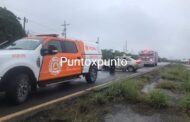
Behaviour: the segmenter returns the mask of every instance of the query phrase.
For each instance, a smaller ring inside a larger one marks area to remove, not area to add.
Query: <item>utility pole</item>
[[[24,16],[23,23],[23,28],[25,32],[26,32],[25,26],[26,28],[26,23],[28,23],[28,19],[25,17]]]
[[[128,49],[127,45],[128,47],[127,41],[126,39],[124,47],[124,52],[126,52],[127,54]]]
[[[126,39],[126,53],[128,49],[128,43]]]
[[[100,38],[98,36],[97,39],[96,43],[99,44]]]
[[[64,23],[62,26],[64,27],[63,30],[62,34],[65,38],[66,40],[67,36],[67,26],[71,25],[69,24],[67,24],[65,20]]]

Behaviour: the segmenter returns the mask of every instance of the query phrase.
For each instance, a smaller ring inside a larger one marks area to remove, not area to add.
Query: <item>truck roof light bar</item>
[[[54,37],[58,37],[58,34],[42,34],[40,35],[35,35],[38,36],[43,36]]]

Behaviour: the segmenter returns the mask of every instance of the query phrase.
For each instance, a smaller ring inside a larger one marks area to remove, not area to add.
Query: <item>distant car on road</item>
[[[139,69],[143,67],[144,65],[141,60],[136,60],[130,57],[116,57],[116,60],[121,59],[119,60],[120,62],[116,62],[121,65],[116,65],[115,67],[117,68],[115,69],[122,70],[123,72],[127,71],[131,72],[135,72]],[[127,65],[122,65],[121,63],[122,60],[126,60],[127,61]]]
[[[158,53],[155,51],[149,49],[146,49],[142,50],[139,54],[139,59],[143,61],[142,62],[145,64],[143,65],[157,66],[158,62]]]
[[[144,66],[143,62],[140,60],[136,60],[130,57],[122,56],[118,57],[115,57],[114,61],[115,59],[115,62],[116,60],[115,69],[120,70],[124,71],[123,72],[127,71],[132,72],[136,72],[136,71]],[[110,70],[110,62],[108,61],[104,64],[103,69],[106,70]],[[125,61],[128,63],[126,65],[122,65],[122,62]]]

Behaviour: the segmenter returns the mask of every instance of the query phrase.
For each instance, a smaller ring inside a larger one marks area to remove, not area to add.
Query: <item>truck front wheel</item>
[[[11,76],[9,77],[7,91],[6,90],[6,95],[8,99],[9,100],[15,104],[20,104],[26,101],[27,98],[31,89],[30,80],[30,78],[28,74],[24,73],[15,73],[17,74],[13,74],[15,75],[11,77]]]
[[[98,70],[97,71],[97,66],[91,66],[89,70],[89,71],[85,76],[87,83],[95,83],[95,82],[97,78],[97,74]]]

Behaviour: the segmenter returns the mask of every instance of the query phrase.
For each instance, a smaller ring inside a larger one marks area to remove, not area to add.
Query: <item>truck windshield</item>
[[[14,42],[4,48],[4,49],[11,50],[16,50],[14,49],[23,50],[34,50],[41,44],[42,40],[41,38],[30,39],[28,38],[23,38],[25,39],[21,39]]]

